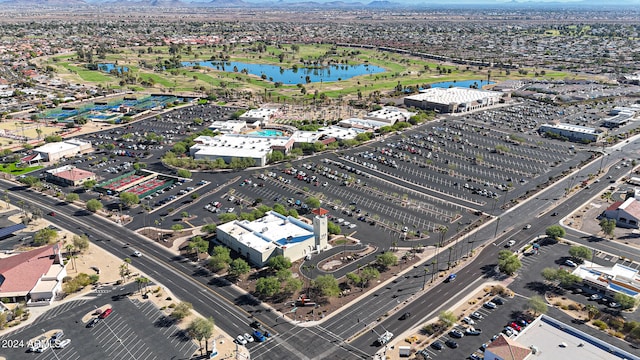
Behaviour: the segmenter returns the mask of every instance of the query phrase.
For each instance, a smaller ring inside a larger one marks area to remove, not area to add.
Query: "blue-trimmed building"
[[[243,256],[251,263],[259,267],[266,265],[270,258],[281,254],[293,261],[299,260],[312,253],[323,250],[328,246],[327,225],[326,215],[322,214],[314,216],[312,225],[296,218],[282,215],[271,210],[263,217],[254,221],[236,220],[217,226],[217,240]]]

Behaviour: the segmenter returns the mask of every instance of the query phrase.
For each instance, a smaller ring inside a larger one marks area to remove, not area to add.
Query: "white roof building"
[[[236,220],[217,226],[217,236],[218,240],[240,254],[251,262],[260,266],[264,266],[272,256],[282,255],[293,261],[298,260],[315,250],[319,250],[316,245],[316,233],[313,226],[293,217],[286,217],[274,211],[269,211],[261,218],[254,221]],[[323,217],[325,230],[325,238],[326,238],[326,217]],[[326,239],[318,243],[326,247]]]
[[[392,125],[399,121],[407,121],[416,114],[406,110],[391,106],[386,106],[379,110],[374,111],[370,112],[365,116],[364,120],[373,120],[381,122],[386,123],[386,125]]]
[[[218,131],[222,133],[239,133],[242,128],[246,127],[246,121],[236,120],[230,120],[228,121],[215,121],[207,128],[213,131]]]
[[[409,107],[413,106],[417,108],[434,110],[443,113],[453,113],[469,111],[488,106],[498,103],[504,94],[501,92],[455,87],[450,88],[433,88],[422,90],[419,94],[408,96],[404,98],[404,104]]]
[[[608,343],[547,315],[541,315],[519,333],[513,340],[509,339],[510,347],[496,350],[501,353],[497,356],[491,351],[492,343],[485,351],[485,359],[527,359],[564,360],[569,359],[592,360],[640,360],[640,357]],[[520,347],[530,351],[528,355],[521,351],[514,351],[516,343]],[[521,356],[513,356],[517,354]]]
[[[351,128],[346,128],[338,126],[328,126],[330,127],[325,127],[318,129],[325,137],[329,138],[333,137],[333,138],[341,140],[350,139],[354,139],[357,135],[366,131],[361,129]]]
[[[602,131],[598,130],[599,129],[578,125],[569,124],[563,123],[556,124],[545,124],[541,125],[538,131],[541,133],[549,132],[555,134],[565,137],[571,140],[585,141],[592,142],[598,141],[601,135],[602,135]]]
[[[337,125],[347,128],[355,128],[367,130],[368,129],[375,130],[385,126],[389,126],[393,124],[388,122],[372,119],[349,118],[340,121]]]
[[[73,156],[90,150],[92,146],[91,142],[85,141],[78,139],[71,139],[60,142],[51,142],[34,149],[34,152],[39,153],[46,161],[53,162],[61,158]]]
[[[244,121],[247,123],[261,122],[262,124],[266,124],[270,122],[272,118],[276,116],[280,111],[278,108],[261,108],[257,109],[252,109],[239,116],[239,120]]]
[[[253,135],[224,134],[215,137],[207,136],[199,136],[193,140],[197,143],[190,148],[190,155],[197,160],[214,160],[221,157],[226,163],[230,163],[233,158],[250,158],[256,160],[256,166],[266,166],[266,157],[274,150],[279,150],[286,154],[290,150],[293,145],[293,140],[289,137],[269,137]]]
[[[597,264],[588,262],[578,266],[572,273],[583,279],[584,284],[598,289],[599,290],[607,292],[610,296],[616,293],[623,293],[636,299],[640,299],[640,277],[637,270],[620,264],[615,264],[611,267],[601,266]]]

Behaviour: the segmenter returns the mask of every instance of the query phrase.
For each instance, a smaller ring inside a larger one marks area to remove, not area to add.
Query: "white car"
[[[506,243],[506,247],[510,247],[514,245],[515,245],[516,241],[514,240],[510,240]]]
[[[468,317],[463,317],[462,319],[462,323],[463,322],[469,325],[474,325],[475,323],[476,322],[472,319]]]
[[[141,257],[142,255],[142,253],[141,252],[136,250],[136,251],[133,252],[132,256],[137,257]]]
[[[247,344],[247,340],[242,336],[244,335],[238,335],[236,338],[236,342],[241,345],[245,345]]]
[[[67,339],[54,343],[53,348],[58,349],[64,349],[71,341],[71,339]]]
[[[244,333],[243,338],[244,336],[244,339],[248,342],[254,342],[254,338],[249,334],[248,333]]]

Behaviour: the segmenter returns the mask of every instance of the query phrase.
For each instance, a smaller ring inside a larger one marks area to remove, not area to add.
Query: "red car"
[[[512,322],[509,326],[516,330],[516,331],[520,332],[521,330],[521,326],[516,323],[517,322]]]
[[[52,211],[47,214],[50,216],[55,216],[55,212]]]
[[[104,319],[108,317],[112,312],[112,308],[109,308],[107,309],[99,315],[100,320],[101,319]]]

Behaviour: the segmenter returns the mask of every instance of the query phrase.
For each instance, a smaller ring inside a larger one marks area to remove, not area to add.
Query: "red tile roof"
[[[54,247],[61,246],[58,244],[54,244],[12,256],[4,259],[0,259],[0,296],[6,292],[20,292],[24,291],[25,295],[34,287],[37,282],[50,268],[56,262],[54,254]]]
[[[55,176],[66,180],[73,181],[89,178],[96,175],[92,172],[76,168],[73,169],[67,170],[56,173]]]
[[[528,348],[521,345],[515,341],[505,337],[502,333],[498,338],[489,344],[486,350],[490,351],[493,354],[504,360],[523,360],[531,353],[531,349]]]
[[[623,204],[623,202],[622,201],[618,201],[616,202],[615,202],[606,209],[606,211],[611,211],[616,210],[620,207],[619,206]]]

